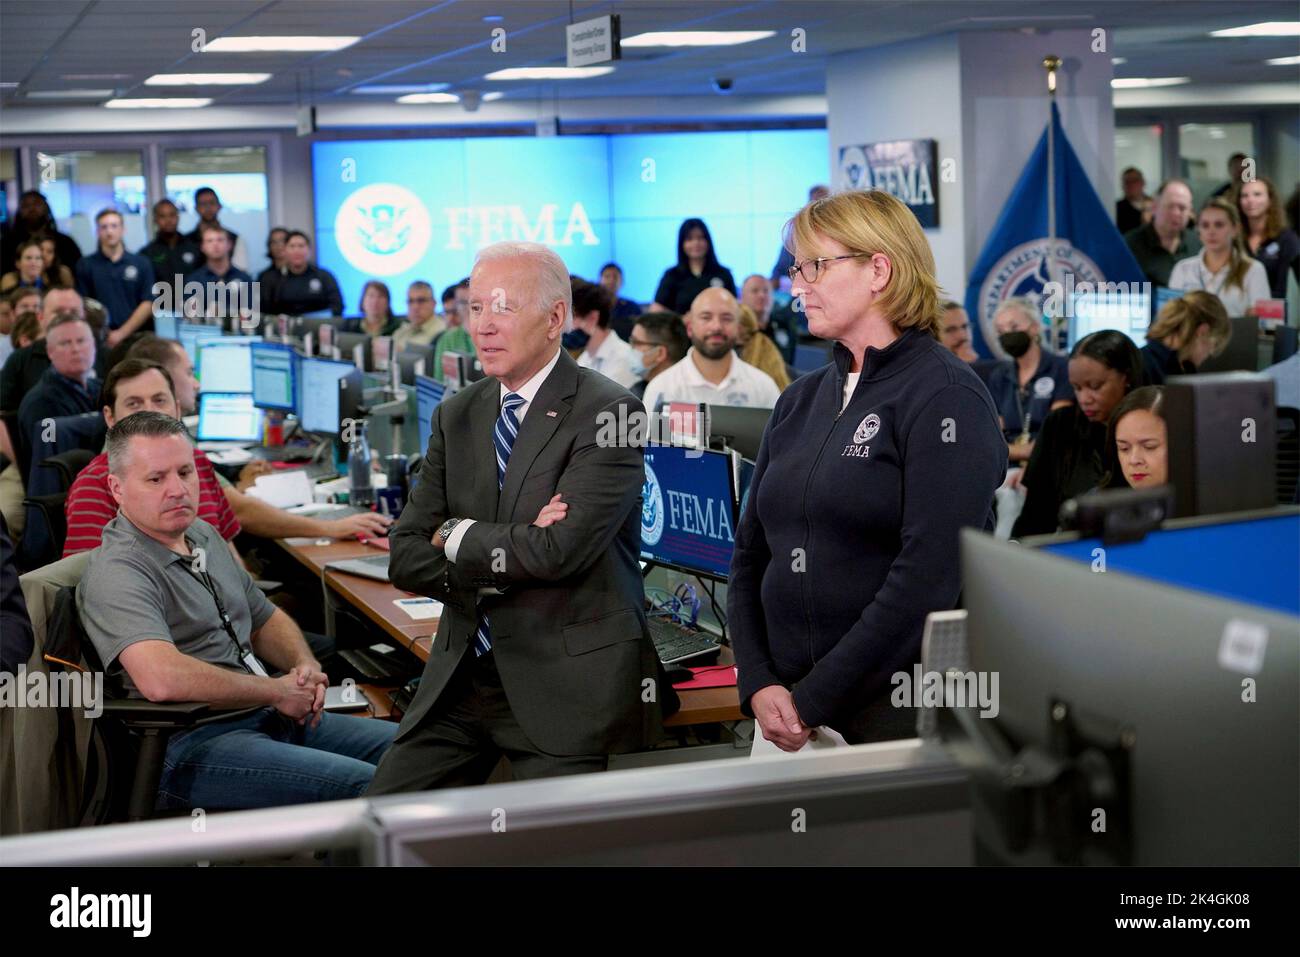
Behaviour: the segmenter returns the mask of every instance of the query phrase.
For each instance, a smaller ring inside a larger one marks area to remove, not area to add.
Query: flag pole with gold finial
[[[1049,117],[1047,147],[1048,231],[1049,242],[1053,242],[1056,238],[1055,176],[1054,125],[1052,111],[1049,105]],[[1056,74],[1062,62],[1058,56],[1048,55],[1042,59],[1042,65],[1047,72],[1049,103],[1054,105],[1057,85]]]

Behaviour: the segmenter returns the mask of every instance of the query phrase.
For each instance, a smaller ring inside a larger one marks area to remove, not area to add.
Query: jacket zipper
[[[846,406],[843,402],[844,376],[837,371],[837,387],[836,398],[843,405],[832,421],[831,428],[825,436],[812,465],[803,490],[802,506],[805,522],[805,564],[801,579],[801,603],[806,625],[807,645],[807,653],[810,661],[815,665],[817,660],[814,653],[813,626],[807,593],[806,582],[809,555],[807,554],[811,546],[811,526],[808,515],[807,502],[808,491],[820,460]]]

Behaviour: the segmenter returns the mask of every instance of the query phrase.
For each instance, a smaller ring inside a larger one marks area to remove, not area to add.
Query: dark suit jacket
[[[422,723],[469,647],[477,626],[476,600],[490,617],[494,658],[510,705],[521,728],[542,752],[560,755],[615,753],[645,748],[661,734],[660,684],[648,695],[642,682],[656,678],[656,655],[646,629],[639,564],[641,491],[644,479],[643,449],[597,444],[604,413],[616,422],[644,408],[631,394],[597,372],[579,367],[564,351],[527,411],[509,461],[503,489],[499,493],[492,433],[499,413],[500,382],[488,376],[442,402],[434,413],[431,439],[410,499],[391,535],[390,578],[398,587],[443,601],[445,610],[417,694],[398,731],[398,740]],[[477,520],[463,536],[454,565],[429,540],[449,516]],[[531,524],[557,491],[569,505],[566,519],[544,530]],[[481,588],[498,588],[503,594],[477,595]]]

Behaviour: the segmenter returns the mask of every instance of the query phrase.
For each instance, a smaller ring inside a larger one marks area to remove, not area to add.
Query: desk
[[[437,619],[414,621],[393,604],[394,600],[408,594],[389,584],[324,568],[327,563],[374,554],[374,548],[357,541],[334,541],[327,545],[297,544],[279,539],[280,546],[323,581],[325,590],[336,595],[382,629],[387,635],[422,661],[427,661],[438,624]],[[745,717],[740,711],[737,687],[730,687],[678,691],[681,709],[663,723],[666,728],[740,721]],[[331,604],[326,601],[326,618],[329,632],[333,635],[333,616]],[[732,663],[734,659],[730,648],[723,648],[720,663]]]

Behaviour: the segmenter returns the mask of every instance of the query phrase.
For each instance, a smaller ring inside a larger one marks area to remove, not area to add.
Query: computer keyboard
[[[652,616],[647,619],[647,625],[659,658],[664,665],[672,664],[720,652],[720,646],[708,633],[690,628],[661,617]]]
[[[357,506],[341,505],[334,505],[323,508],[314,509],[309,513],[309,517],[325,521],[332,521],[372,511]]]

